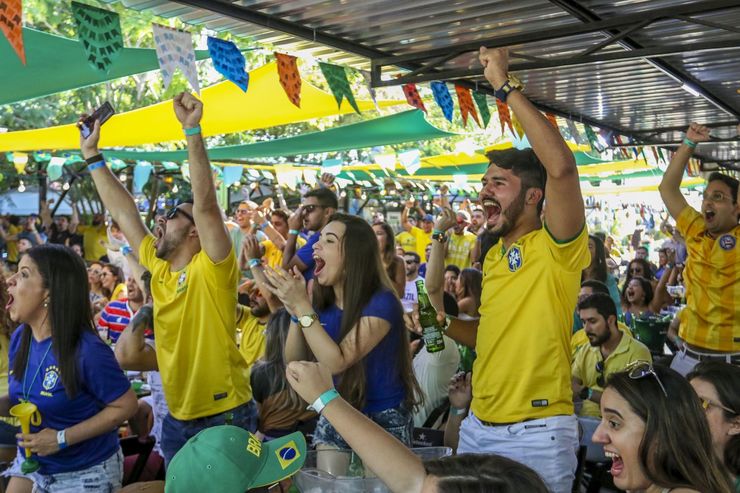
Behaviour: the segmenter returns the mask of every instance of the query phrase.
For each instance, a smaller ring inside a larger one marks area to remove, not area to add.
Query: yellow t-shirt
[[[578,350],[584,346],[589,344],[589,340],[586,334],[585,329],[581,329],[572,334],[571,340],[571,349],[572,355],[574,359]],[[617,321],[617,325],[620,331],[622,331],[625,336],[632,338],[633,336],[630,330],[624,323]]]
[[[239,274],[233,249],[227,258],[215,265],[203,250],[197,253],[186,267],[179,271],[171,271],[169,263],[155,257],[154,236],[148,235],[141,243],[139,253],[140,263],[152,273],[151,288],[154,304],[154,330],[157,343],[157,359],[165,395],[171,414],[179,420],[190,420],[222,413],[247,402],[251,397],[247,364],[237,348],[235,337],[237,294],[235,288]]]
[[[237,318],[236,320],[237,340],[240,352],[244,358],[250,370],[254,363],[264,355],[265,349],[265,324],[262,324],[257,317],[253,316],[249,307],[242,305],[237,305]]]
[[[570,344],[573,315],[580,287],[581,272],[590,262],[586,226],[574,240],[563,243],[556,242],[544,227],[521,237],[504,252],[501,240],[490,249],[485,259],[480,323],[477,334],[476,349],[477,358],[473,368],[473,391],[472,412],[482,420],[497,423],[507,423],[573,413]]]
[[[416,252],[416,239],[413,235],[405,231],[403,231],[397,235],[396,238],[397,245],[401,246],[405,252]]]
[[[409,233],[415,238],[416,248],[416,253],[420,256],[421,264],[425,262],[425,252],[427,245],[431,244],[432,238],[432,232],[428,233],[424,232],[424,230],[416,227],[412,227]]]
[[[83,247],[85,260],[89,261],[97,261],[102,257],[107,255],[107,250],[100,242],[107,242],[108,241],[106,224],[102,224],[98,226],[90,226],[82,225],[78,226],[76,232],[83,235]]]
[[[270,240],[266,240],[261,243],[265,250],[264,258],[267,263],[267,265],[273,268],[281,266],[283,258],[283,251],[275,246],[275,244]],[[303,237],[297,237],[296,250],[305,245],[306,241]]]
[[[618,327],[623,335],[621,340],[617,347],[604,361],[604,376],[605,380],[613,373],[622,371],[631,363],[635,361],[645,361],[652,362],[651,353],[646,346],[632,337],[626,327]],[[596,383],[600,374],[596,369],[597,363],[603,359],[599,348],[588,345],[579,349],[572,366],[572,376],[581,380],[585,386],[601,392],[603,388]],[[591,400],[584,400],[580,415],[582,416],[601,417],[599,405]]]
[[[126,284],[120,282],[114,289],[111,295],[111,301],[123,299],[127,298],[127,289]]]
[[[7,259],[9,263],[10,262],[14,263],[18,262],[18,253],[17,240],[10,240],[6,242],[6,247],[8,255]],[[23,230],[20,226],[10,225],[8,226],[6,233],[10,236],[16,235]]]
[[[740,244],[740,225],[736,226],[733,230],[717,239],[712,238],[706,234],[706,226],[702,215],[688,205],[677,218],[677,228],[685,239],[688,255],[683,274],[686,291],[686,307],[680,314],[680,337],[689,344],[709,350],[728,352],[740,352]]]
[[[475,246],[476,242],[476,236],[468,231],[461,235],[456,234],[453,232],[450,236],[447,242],[447,254],[445,260],[445,265],[455,265],[462,270],[471,267],[471,253]]]

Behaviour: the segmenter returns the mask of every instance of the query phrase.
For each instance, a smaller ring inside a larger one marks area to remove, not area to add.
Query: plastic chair
[[[125,438],[120,439],[120,443],[124,457],[137,456],[136,460],[128,475],[124,474],[123,483],[124,486],[132,483],[138,482],[146,465],[155,444],[155,439],[149,436],[146,441],[141,442],[138,436],[130,436]]]

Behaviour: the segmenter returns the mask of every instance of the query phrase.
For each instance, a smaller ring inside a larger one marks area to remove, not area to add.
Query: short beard
[[[521,215],[524,209],[526,198],[526,190],[522,190],[520,193],[509,206],[506,210],[502,210],[500,213],[503,219],[503,223],[498,228],[495,226],[489,229],[489,231],[502,237],[510,233],[513,229],[518,219]]]
[[[589,344],[593,347],[599,347],[603,345],[604,343],[608,342],[611,336],[611,334],[608,330],[605,335],[603,335],[592,342],[589,338]]]
[[[254,317],[259,318],[261,318],[270,314],[270,310],[268,306],[258,304],[251,308],[251,313]]]
[[[158,259],[167,260],[182,243],[184,239],[185,235],[184,233],[177,233],[174,238],[167,238],[166,234],[163,236],[155,254]]]

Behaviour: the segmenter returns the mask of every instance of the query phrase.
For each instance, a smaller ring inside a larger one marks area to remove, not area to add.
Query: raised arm
[[[144,305],[139,310],[128,325],[120,335],[114,350],[116,359],[123,370],[140,371],[158,371],[158,366],[155,349],[145,342],[145,329],[153,327],[153,308],[149,305]]]
[[[689,205],[685,198],[681,192],[680,187],[685,169],[693,153],[696,143],[710,141],[710,129],[697,123],[691,123],[686,133],[686,138],[674,154],[664,174],[661,182],[659,186],[659,191],[662,199],[672,217],[676,220],[681,212]]]
[[[133,197],[107,166],[103,164],[103,158],[98,149],[98,144],[100,137],[100,122],[95,121],[93,132],[86,139],[80,135],[80,145],[83,157],[88,161],[88,166],[95,185],[104,205],[111,215],[112,219],[116,222],[134,250],[138,251],[141,242],[149,232],[143,222]],[[70,227],[72,233],[76,232],[79,221],[76,208],[73,204],[73,220],[74,228]]]
[[[432,242],[432,248],[427,266],[427,271],[425,281],[426,288],[430,298],[430,300],[437,311],[444,311],[444,287],[445,251],[446,243],[434,240]],[[442,231],[446,232],[456,224],[456,214],[448,207],[443,209],[436,222],[434,228],[437,231]]]
[[[193,216],[203,250],[212,262],[218,263],[224,260],[231,253],[232,247],[227,230],[222,218],[221,210],[218,204],[215,185],[209,159],[199,125],[202,117],[203,109],[202,102],[186,91],[177,95],[173,100],[173,104],[176,115],[186,133],[193,199]]]
[[[301,206],[290,215],[288,220],[289,230],[289,234],[287,239],[283,248],[282,268],[290,271],[293,267],[297,267],[302,273],[309,267],[296,255],[297,249],[297,244],[298,232],[303,224],[303,206]],[[320,234],[318,232],[314,234]]]
[[[413,226],[408,222],[408,216],[410,211],[413,210],[415,201],[416,200],[412,199],[407,201],[402,211],[401,216],[401,224],[406,232],[410,232]]]
[[[579,234],[585,223],[585,211],[580,188],[578,173],[574,156],[557,130],[520,91],[514,90],[508,96],[506,102],[516,114],[535,153],[544,166],[547,174],[545,194],[547,205],[545,213],[545,223],[550,233],[556,240],[563,241],[571,240]],[[508,50],[504,48],[489,50],[481,46],[480,53],[480,60],[485,69],[485,76],[494,89],[500,89],[508,79]]]

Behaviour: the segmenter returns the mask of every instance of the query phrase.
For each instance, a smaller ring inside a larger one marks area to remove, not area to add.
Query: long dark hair
[[[626,295],[629,284],[633,279],[639,282],[645,294],[644,300],[644,304],[649,306],[653,299],[654,295],[652,285],[649,280],[645,278],[640,276],[630,278],[623,287],[621,295],[624,306],[630,307],[630,303],[628,300]]]
[[[340,341],[359,323],[363,310],[376,293],[384,289],[396,294],[382,263],[377,240],[371,227],[364,219],[346,214],[336,213],[330,217],[329,222],[337,221],[345,225],[345,232],[342,242],[344,265],[343,313],[340,328]],[[411,410],[418,404],[421,392],[413,372],[410,354],[408,350],[409,344],[408,331],[402,328],[395,336],[400,338],[395,364],[399,375],[404,385],[406,406]],[[356,408],[362,409],[365,403],[366,391],[365,363],[363,359],[343,372],[338,387],[340,394]],[[336,303],[333,287],[329,286],[322,286],[317,282],[313,283],[313,302],[317,310],[324,310]],[[394,299],[400,317],[403,309],[398,298]],[[389,335],[393,337],[393,326]]]
[[[696,377],[714,386],[721,404],[735,413],[732,413],[726,410],[722,410],[725,421],[737,420],[740,415],[740,367],[721,361],[705,361],[698,364],[686,377],[689,382]],[[740,475],[740,435],[733,435],[726,444],[724,454],[721,458],[732,474],[736,476]]]
[[[386,236],[386,243],[384,251],[380,252],[380,254],[385,264],[389,266],[392,266],[397,255],[395,248],[395,238],[394,233],[392,227],[388,223],[384,222],[375,222],[372,226],[380,226],[383,230]]]
[[[79,386],[77,362],[77,351],[82,334],[86,331],[95,334],[89,298],[89,285],[84,261],[69,248],[56,244],[47,244],[31,248],[27,253],[35,264],[42,278],[43,286],[49,293],[49,316],[52,335],[52,346],[55,357],[58,362],[63,385],[68,396],[72,398],[76,395]],[[17,380],[25,372],[32,334],[31,327],[25,324],[21,336],[21,344],[12,364],[14,376]]]
[[[655,365],[654,370],[664,387],[668,397],[664,395],[656,377],[650,373],[639,379],[630,378],[629,372],[614,373],[610,376],[605,389],[611,388],[627,401],[630,407],[645,423],[645,431],[638,449],[640,462],[647,478],[657,486],[665,488],[690,488],[703,492],[732,493],[733,489],[727,471],[713,451],[709,427],[698,397],[689,383],[677,371]]]
[[[604,244],[600,237],[592,234],[589,235],[589,240],[593,241],[595,246],[595,257],[592,258],[590,266],[582,272],[582,281],[589,279],[596,280],[606,283],[607,279],[607,269],[605,249]],[[588,273],[588,277],[586,277],[587,271]]]
[[[113,292],[117,286],[125,281],[122,271],[119,267],[113,264],[109,263],[101,263],[101,270],[106,269],[116,278],[115,286],[113,290],[110,290],[104,287],[101,281],[101,287],[104,295],[111,301],[111,297]]]
[[[516,493],[524,491],[531,493],[548,493],[548,489],[537,473],[525,465],[504,457],[492,454],[462,454],[423,462],[426,473],[435,477],[436,481],[436,488],[439,493],[479,493],[484,491],[502,493]]]
[[[460,272],[460,277],[463,287],[463,297],[473,297],[475,304],[476,312],[479,310],[481,302],[482,286],[482,274],[479,270],[471,268],[465,268]]]

